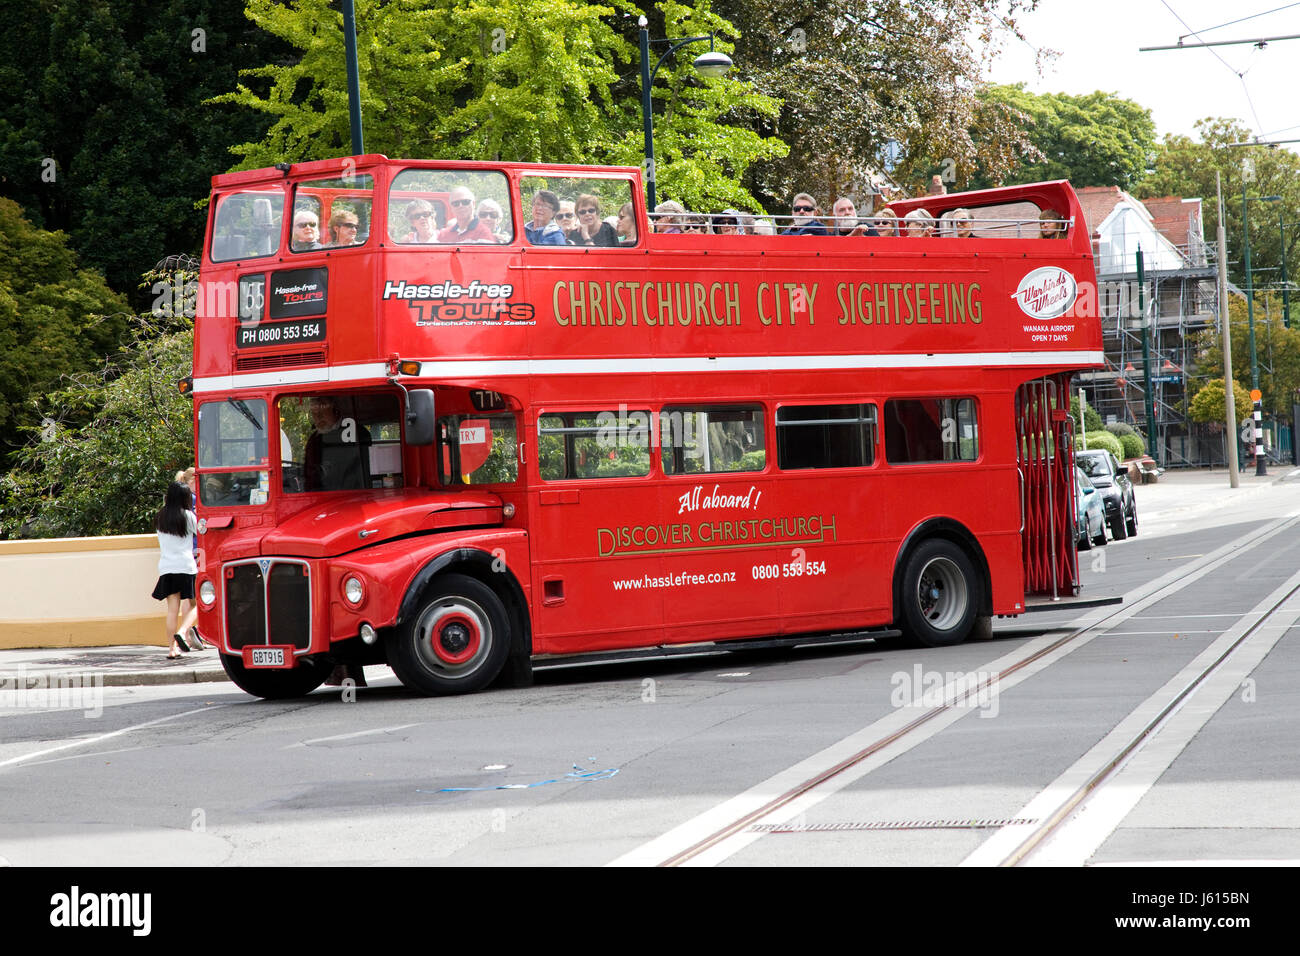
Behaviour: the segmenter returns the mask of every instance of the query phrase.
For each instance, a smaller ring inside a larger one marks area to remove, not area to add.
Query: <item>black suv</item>
[[[1104,450],[1076,451],[1076,463],[1089,477],[1104,498],[1106,516],[1113,540],[1122,540],[1137,533],[1136,507],[1133,486],[1126,469],[1117,461],[1112,453]]]

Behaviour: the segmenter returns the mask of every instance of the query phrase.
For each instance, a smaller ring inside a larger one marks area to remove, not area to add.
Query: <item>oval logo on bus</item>
[[[1034,270],[1023,277],[1013,297],[1022,311],[1031,317],[1038,319],[1053,319],[1061,316],[1070,310],[1076,300],[1078,292],[1076,282],[1072,274],[1058,267],[1044,267]]]

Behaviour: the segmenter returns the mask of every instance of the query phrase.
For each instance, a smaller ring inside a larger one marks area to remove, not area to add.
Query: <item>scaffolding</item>
[[[1120,422],[1134,426],[1146,436],[1149,449],[1159,448],[1164,467],[1197,466],[1223,462],[1223,437],[1188,420],[1189,401],[1205,377],[1214,377],[1197,371],[1198,333],[1218,326],[1217,259],[1214,248],[1203,241],[1194,214],[1189,214],[1188,243],[1181,245],[1165,244],[1159,267],[1144,269],[1144,298],[1150,333],[1151,376],[1155,422],[1154,431],[1146,423],[1142,330],[1144,319],[1140,313],[1136,257],[1105,255],[1095,249],[1099,289],[1098,299],[1105,355],[1105,370],[1078,375],[1077,383],[1087,390],[1089,402],[1108,424]]]

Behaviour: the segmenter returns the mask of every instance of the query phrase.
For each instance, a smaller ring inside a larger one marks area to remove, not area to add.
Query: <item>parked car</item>
[[[1128,470],[1117,461],[1112,453],[1104,450],[1076,451],[1075,464],[1086,473],[1104,498],[1106,517],[1113,539],[1118,541],[1137,533],[1137,520],[1134,490]]]
[[[1105,545],[1107,541],[1105,531],[1105,509],[1102,496],[1082,469],[1076,466],[1076,511],[1077,547],[1082,550],[1089,550],[1094,545]]]

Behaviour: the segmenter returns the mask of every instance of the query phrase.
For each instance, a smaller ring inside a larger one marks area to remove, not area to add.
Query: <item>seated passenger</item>
[[[618,244],[618,235],[615,228],[600,220],[600,199],[592,194],[584,194],[579,196],[576,202],[576,209],[578,226],[576,232],[572,237],[577,245],[613,247]]]
[[[685,233],[697,235],[702,234],[706,234],[710,232],[709,224],[706,218],[697,214],[691,214],[683,218],[682,231]]]
[[[833,227],[832,234],[846,237],[869,236],[874,236],[878,233],[869,226],[866,220],[858,220],[855,204],[849,197],[838,197],[833,205]]]
[[[670,199],[656,205],[652,222],[654,232],[662,234],[679,234],[683,231],[681,227],[685,216],[685,208],[680,204]]]
[[[619,212],[616,229],[617,237],[619,245],[629,245],[637,243],[637,232],[633,204],[629,202],[623,205]]]
[[[492,234],[494,241],[500,243],[507,243],[511,241],[510,231],[505,227],[505,219],[502,208],[494,199],[484,199],[478,204],[477,211],[478,219],[486,225]]]
[[[737,213],[733,210],[728,210],[722,213],[712,216],[712,225],[715,233],[721,235],[736,235],[741,234],[740,220]]]
[[[972,215],[969,209],[960,208],[953,211],[946,216],[948,227],[947,236],[959,238],[970,238],[974,237]]]
[[[290,245],[293,252],[316,250],[323,248],[319,241],[319,218],[316,213],[303,209],[295,211]]]
[[[346,208],[337,208],[332,211],[329,221],[330,245],[335,246],[345,246],[358,244],[362,241],[359,236],[359,220],[355,212]]]
[[[405,217],[413,230],[399,241],[405,243],[432,243],[436,241],[434,210],[432,204],[424,200],[414,200],[406,206]]]
[[[548,190],[540,190],[534,194],[532,202],[532,221],[524,225],[527,242],[537,245],[567,245],[564,232],[554,220],[560,207],[560,202],[555,193]]]
[[[792,203],[793,223],[792,227],[783,231],[782,235],[811,235],[826,236],[828,232],[825,225],[816,218],[817,204],[813,197],[805,193],[800,193],[795,196]]]
[[[1064,238],[1066,230],[1062,215],[1054,209],[1045,209],[1040,212],[1040,238]]]
[[[898,217],[892,208],[884,207],[876,212],[872,220],[872,227],[878,236],[898,237]]]
[[[904,215],[904,224],[907,237],[933,237],[935,233],[935,220],[932,214],[924,209],[916,209]]]
[[[571,245],[578,244],[578,229],[574,200],[561,200],[559,209],[555,217],[558,224],[564,232],[566,243]]]
[[[458,243],[491,242],[496,241],[488,224],[481,221],[476,215],[475,198],[469,188],[457,187],[450,192],[449,203],[453,219],[437,236],[438,243]]]

